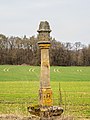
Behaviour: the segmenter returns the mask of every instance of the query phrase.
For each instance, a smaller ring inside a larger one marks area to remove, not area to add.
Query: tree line
[[[6,35],[0,34],[0,65],[8,64],[11,65],[20,65],[24,64],[31,65],[40,65],[40,58],[41,60],[40,52],[40,48],[39,48],[37,43],[38,41],[38,37],[33,36],[28,38],[25,36],[21,38],[22,37],[13,37],[15,36],[8,37],[4,36]],[[56,41],[55,38],[51,38],[50,56],[50,65],[57,66],[90,66],[90,44],[87,46],[83,45],[79,42],[73,43],[73,44],[68,42],[64,43],[59,42],[61,41]]]

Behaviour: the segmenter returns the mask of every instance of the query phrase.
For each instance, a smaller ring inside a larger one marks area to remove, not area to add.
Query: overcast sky
[[[70,42],[72,43],[76,42],[80,42],[84,44],[90,44],[90,0],[0,0],[0,33],[4,34],[7,36],[17,36],[21,37],[25,35],[30,36],[34,35],[36,36],[37,34],[37,30],[39,26],[40,21],[48,21],[52,30],[51,36],[62,42]]]

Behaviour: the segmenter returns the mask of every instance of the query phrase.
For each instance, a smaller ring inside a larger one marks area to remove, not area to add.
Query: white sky
[[[18,36],[22,37],[24,35],[30,36],[35,35],[36,37],[37,33],[37,30],[39,26],[40,21],[44,21],[47,20],[50,24],[50,26],[52,30],[51,36],[62,42],[69,42],[73,43],[76,42],[80,42],[84,44],[90,44],[90,0],[0,0],[0,33],[4,34],[7,36]]]

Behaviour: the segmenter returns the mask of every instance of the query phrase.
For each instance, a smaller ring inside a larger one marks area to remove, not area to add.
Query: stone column
[[[49,24],[46,20],[45,22],[40,22],[38,33],[39,33],[38,36],[38,42],[39,40],[38,44],[41,50],[41,67],[40,82],[39,96],[40,98],[39,97],[39,102],[40,102],[38,106],[36,105],[37,106],[32,106],[28,107],[28,111],[32,114],[37,115],[40,117],[40,120],[53,120],[54,115],[56,120],[56,116],[60,116],[63,112],[63,108],[57,106],[53,106],[52,90],[50,84],[50,70],[49,55],[49,49],[51,44],[50,39],[50,32],[51,32]]]
[[[40,106],[45,107],[53,106],[51,105],[53,104],[52,97],[52,92],[50,84],[50,68],[49,57],[49,53],[50,43],[51,45],[50,40],[50,32],[51,32],[49,24],[46,20],[45,22],[42,22],[40,23],[38,33],[39,33],[38,36],[39,41],[38,44],[41,50],[41,68],[40,83],[40,88],[39,92],[40,96],[39,94],[40,98]]]

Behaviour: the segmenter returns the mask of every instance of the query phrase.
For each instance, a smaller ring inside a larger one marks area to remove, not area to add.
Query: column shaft
[[[40,83],[40,87],[43,88],[51,88],[50,85],[50,70],[49,57],[49,49],[41,49],[41,72]]]

